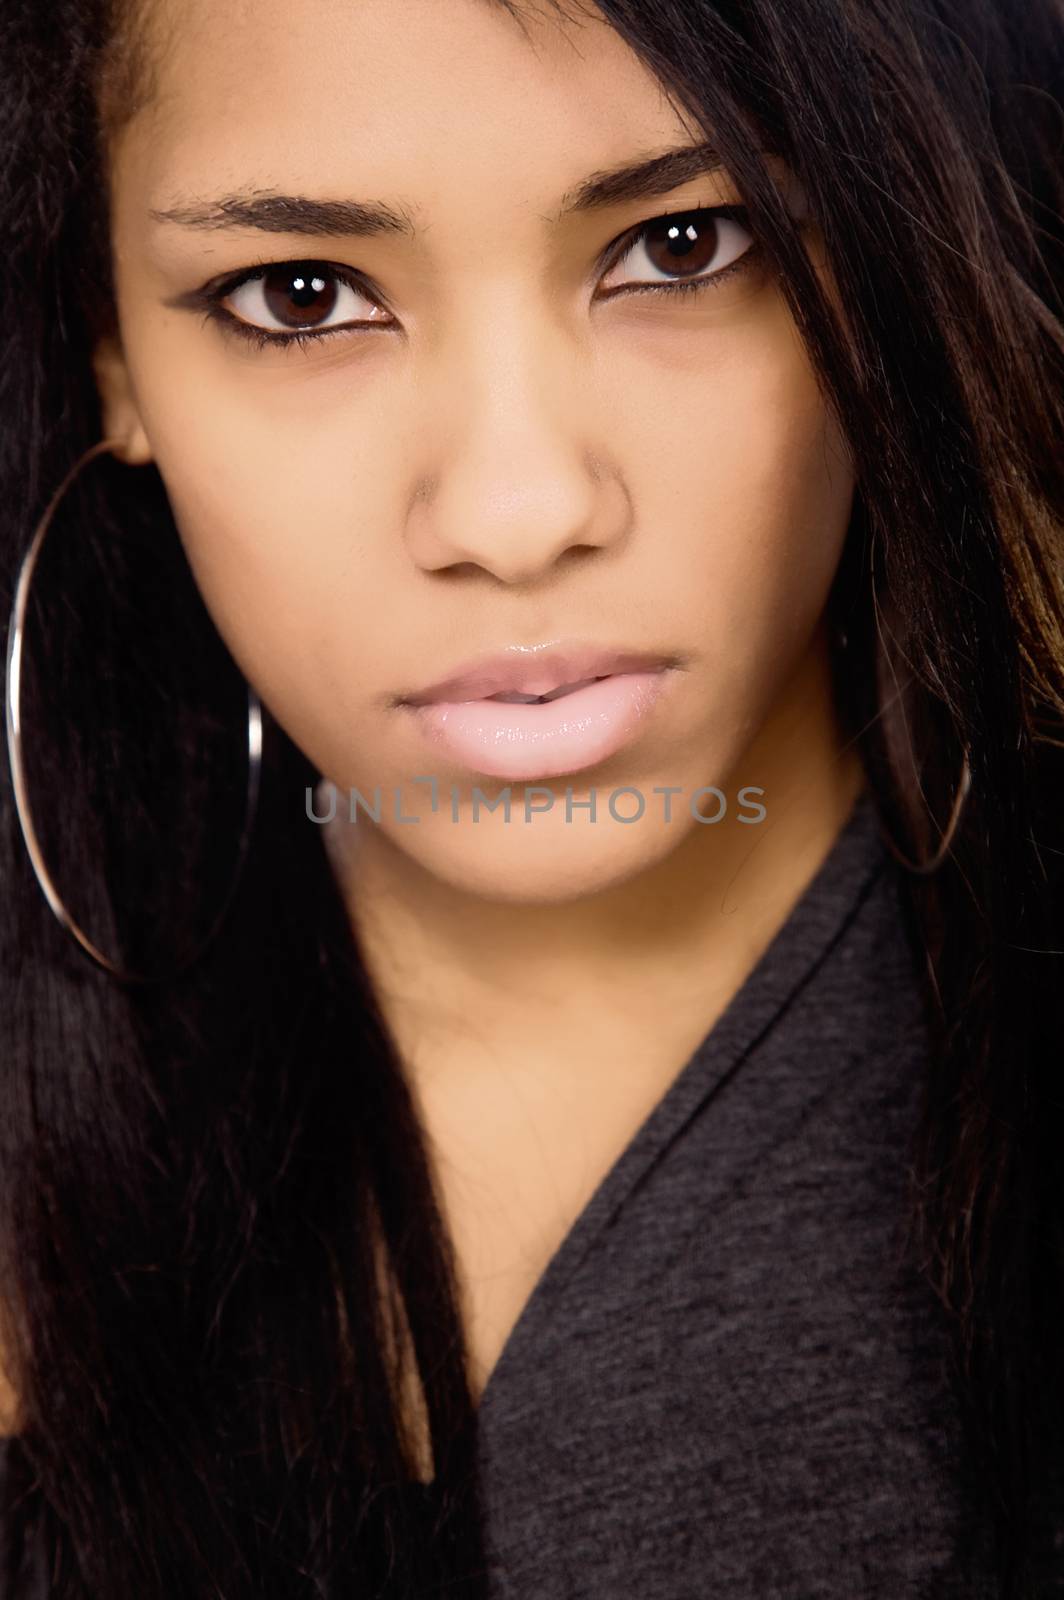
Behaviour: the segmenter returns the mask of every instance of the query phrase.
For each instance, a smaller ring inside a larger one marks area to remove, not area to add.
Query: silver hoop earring
[[[110,960],[81,929],[67,909],[47,869],[31,815],[23,756],[23,733],[20,706],[23,636],[31,582],[45,534],[65,493],[84,466],[95,457],[115,449],[122,440],[102,440],[85,452],[68,472],[42,515],[20,566],[9,624],[7,655],[6,731],[13,790],[20,828],[36,879],[48,904],[60,924],[95,963],[118,980],[128,983],[155,983],[180,975],[198,959],[216,934],[231,901],[243,867],[257,804],[261,769],[262,735],[261,703],[249,683],[247,732],[248,776],[247,802],[236,867],[221,905],[211,925],[188,957],[167,972],[155,974],[132,971]]]
[[[957,829],[971,786],[971,776],[967,750],[965,751],[960,782],[947,825],[940,842],[932,857],[926,862],[914,862],[899,849],[887,831],[883,830],[884,839],[893,855],[910,873],[920,876],[932,875],[944,862]]]

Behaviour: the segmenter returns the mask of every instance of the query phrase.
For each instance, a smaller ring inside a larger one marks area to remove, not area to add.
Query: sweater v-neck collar
[[[529,1294],[490,1372],[478,1402],[480,1424],[488,1423],[511,1376],[525,1359],[534,1360],[540,1328],[555,1313],[575,1272],[636,1190],[698,1110],[735,1075],[784,1016],[790,1004],[833,949],[889,861],[874,797],[863,789],[833,845],[787,917],[721,1015],[612,1164],[560,1242]]]

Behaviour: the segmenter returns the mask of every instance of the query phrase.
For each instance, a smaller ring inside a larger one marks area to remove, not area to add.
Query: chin
[[[475,822],[467,809],[459,807],[459,822],[452,822],[449,809],[427,816],[415,827],[388,828],[392,843],[430,874],[466,894],[509,905],[559,905],[609,890],[667,857],[694,824],[679,813],[667,824],[649,809],[637,822],[617,823],[607,814],[592,822],[587,812],[574,811],[571,822],[566,820],[564,794],[549,812],[532,814],[527,824],[520,790],[516,787],[509,823],[500,812],[491,816],[483,811]]]

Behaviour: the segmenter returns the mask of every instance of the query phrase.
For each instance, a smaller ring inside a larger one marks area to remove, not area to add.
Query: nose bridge
[[[581,447],[578,388],[580,361],[575,339],[568,339],[535,293],[501,287],[489,298],[481,294],[475,305],[453,321],[444,344],[445,383],[455,407],[449,431],[448,455],[454,469],[497,478],[510,496],[519,489],[525,495],[541,494],[551,475],[576,461]]]
[[[600,423],[589,393],[590,354],[532,291],[497,285],[450,318],[437,344],[437,425],[428,432],[435,442],[436,460],[420,463],[434,490],[417,504],[419,559],[431,567],[471,561],[510,581],[536,575],[574,545],[602,545],[617,535],[621,486],[607,483],[594,443]]]

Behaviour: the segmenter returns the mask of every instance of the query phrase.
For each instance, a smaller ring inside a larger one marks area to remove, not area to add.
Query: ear
[[[129,371],[119,338],[113,334],[100,339],[93,353],[93,364],[101,406],[104,437],[121,441],[114,454],[129,465],[144,465],[152,459],[152,451],[142,422]]]

